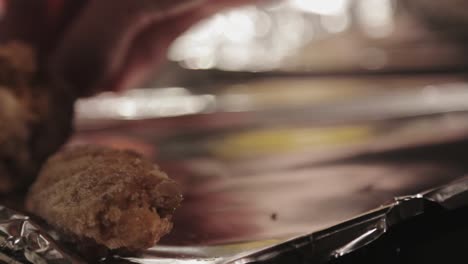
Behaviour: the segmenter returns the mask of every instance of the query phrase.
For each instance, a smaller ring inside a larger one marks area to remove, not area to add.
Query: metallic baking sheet
[[[367,213],[329,228],[298,237],[282,242],[277,240],[214,246],[182,247],[158,246],[148,250],[135,257],[125,258],[114,256],[98,262],[107,263],[253,263],[311,263],[323,263],[340,258],[369,245],[385,235],[392,232],[393,227],[419,216],[437,211],[454,210],[468,206],[468,176],[450,184],[414,195],[396,198],[394,201]],[[63,247],[48,235],[47,229],[42,229],[27,216],[4,207],[0,209],[0,218],[1,228],[0,263],[83,263],[80,259],[65,253]]]
[[[107,113],[114,114],[116,109],[124,109],[125,116],[116,116],[111,122],[102,116],[94,121],[93,126],[80,127],[70,144],[103,144],[118,148],[129,148],[142,152],[181,184],[185,197],[184,205],[175,213],[175,228],[159,245],[131,258],[114,257],[102,261],[109,263],[241,263],[256,261],[280,261],[294,263],[290,258],[312,260],[317,263],[346,257],[378,241],[401,223],[431,212],[435,208],[451,211],[465,204],[465,180],[430,193],[424,191],[453,182],[467,174],[468,135],[466,85],[459,80],[457,82],[390,91],[362,92],[359,97],[370,95],[369,105],[353,96],[314,102],[314,94],[301,103],[283,102],[281,111],[275,109],[273,100],[268,105],[253,103],[252,108],[223,111],[222,99],[212,112],[187,113],[179,110],[189,110],[200,97],[176,94],[182,89],[173,89],[164,96],[161,104],[149,105],[140,113],[131,107],[149,91],[138,91],[110,97],[115,105]],[[266,102],[253,86],[251,92],[237,93],[240,98]],[[92,116],[78,116],[78,124],[91,120]],[[20,263],[37,263],[23,257],[16,260]],[[219,94],[214,93],[204,99],[220,99]],[[24,247],[17,250],[13,256],[24,255]],[[53,235],[45,226],[41,225],[43,233]],[[48,238],[52,246],[63,246],[59,239],[56,245]],[[5,233],[7,237],[15,238],[15,233]],[[160,102],[157,96],[146,99]],[[11,220],[7,214],[5,224]],[[100,98],[105,101],[107,94]]]

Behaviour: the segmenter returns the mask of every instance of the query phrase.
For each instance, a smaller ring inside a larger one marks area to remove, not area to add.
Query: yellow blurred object
[[[374,134],[374,129],[366,126],[348,126],[344,127],[322,128],[287,128],[281,129],[244,132],[228,136],[214,144],[212,151],[217,155],[224,158],[231,159],[242,157],[250,157],[260,155],[265,155],[288,152],[307,149],[308,148],[347,145],[359,143],[368,139]]]
[[[221,94],[227,98],[235,96],[241,96],[248,97],[248,102],[257,108],[273,108],[329,103],[342,101],[372,93],[376,88],[370,85],[368,80],[360,80],[345,78],[337,78],[331,79],[327,78],[315,79],[306,78],[284,79],[274,78],[272,79],[267,79],[250,82],[240,85],[227,86]]]

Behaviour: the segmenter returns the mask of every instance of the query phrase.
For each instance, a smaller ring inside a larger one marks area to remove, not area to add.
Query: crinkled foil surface
[[[179,88],[172,88],[161,94],[151,94],[158,91],[134,91],[129,94],[104,96],[81,104],[91,115],[79,110],[78,124],[79,130],[70,144],[104,144],[112,147],[134,149],[152,159],[181,185],[186,200],[174,216],[174,230],[157,245],[133,257],[111,256],[100,263],[138,263],[143,264],[172,263],[361,263],[340,261],[377,244],[401,229],[401,225],[424,216],[437,218],[438,212],[451,212],[467,206],[467,179],[461,177],[468,174],[467,105],[468,85],[456,78],[438,81],[457,84],[431,86],[429,91],[425,84],[435,80],[424,80],[424,85],[398,92],[384,88],[379,96],[364,98],[359,94],[343,101],[321,105],[307,104],[287,110],[263,109],[230,111],[222,105],[239,97],[224,97],[214,94],[196,95]],[[2,228],[2,263],[80,263],[80,258],[66,252],[73,252],[73,248],[65,248],[57,236],[42,224],[37,225],[27,216],[2,208],[1,214]],[[156,114],[174,113],[174,109],[185,109],[191,103],[211,102],[223,109],[172,116],[152,116]],[[347,88],[379,87],[381,79],[351,85],[351,79],[345,83]],[[311,81],[310,86],[294,92],[307,94],[315,82]],[[431,231],[431,227],[419,234],[402,236],[405,240]],[[140,107],[128,113],[129,101]],[[401,80],[392,78],[395,87],[403,86]],[[330,88],[335,81],[331,81],[317,86]],[[253,94],[245,93],[244,97],[255,99]],[[99,112],[103,102],[107,112]],[[447,227],[449,222],[432,226]],[[255,84],[248,91],[256,91]],[[384,263],[378,258],[374,263]]]
[[[468,176],[452,183],[420,194],[396,198],[393,202],[350,220],[327,229],[302,236],[284,242],[272,241],[267,241],[256,243],[246,243],[216,246],[194,247],[173,247],[163,246],[150,249],[138,256],[129,258],[122,258],[114,256],[99,262],[104,263],[145,263],[149,264],[158,263],[288,263],[292,260],[298,263],[324,263],[344,256],[371,244],[387,233],[392,232],[392,227],[411,219],[429,213],[435,209],[440,210],[455,210],[468,205]],[[4,207],[0,207],[1,230],[0,237],[1,242],[0,263],[18,264],[23,263],[46,264],[85,263],[77,257],[69,254],[48,234],[48,230],[41,228],[27,216]]]
[[[1,246],[0,259],[0,263],[10,264],[35,263],[39,264],[52,263],[60,264],[75,263],[82,263],[81,261],[66,253],[58,245],[49,235],[48,232],[40,227],[26,215],[14,211],[2,206],[0,208],[0,242]]]

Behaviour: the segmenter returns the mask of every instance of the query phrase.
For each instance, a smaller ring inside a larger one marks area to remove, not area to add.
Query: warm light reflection
[[[349,2],[348,0],[290,0],[291,5],[296,8],[302,11],[314,13],[322,15],[337,15],[345,12]]]
[[[314,27],[307,27],[307,18],[300,12],[288,5],[283,5],[272,9],[249,6],[220,14],[205,20],[192,28],[185,34],[177,39],[170,48],[168,56],[172,60],[181,62],[184,67],[192,69],[207,69],[215,67],[225,70],[242,70],[246,68],[253,70],[271,70],[278,66],[283,58],[302,45],[306,39],[310,40],[314,34]]]
[[[214,68],[230,71],[268,71],[286,67],[296,67],[290,63],[292,58],[316,58],[313,53],[325,53],[321,56],[327,56],[329,50],[325,50],[327,46],[320,46],[321,41],[348,30],[357,37],[364,35],[374,38],[388,37],[393,31],[395,15],[394,0],[283,0],[266,5],[246,6],[215,15],[198,23],[177,39],[170,48],[168,56],[170,60],[179,62],[183,67],[191,69],[209,69]],[[356,62],[362,67],[373,70],[385,67],[388,61],[385,54],[378,51],[356,50],[355,54],[368,61]],[[305,65],[316,63],[294,59],[295,64]],[[320,48],[313,48],[317,42]],[[329,59],[333,60],[332,53]],[[370,57],[373,53],[376,57]],[[305,52],[313,54],[302,54]]]
[[[76,108],[78,116],[87,119],[138,119],[168,117],[209,112],[213,110],[215,105],[215,99],[213,95],[206,94],[204,95],[194,95],[184,88],[174,87],[176,88],[150,89],[136,89],[123,94],[108,93],[104,93],[99,96],[85,100],[78,101]]]
[[[358,15],[359,21],[363,29],[368,36],[377,38],[381,37],[385,37],[392,33],[394,25],[393,20],[394,13],[393,6],[393,1],[389,0],[362,0],[358,2]]]
[[[96,97],[79,100],[76,106],[77,118],[78,122],[86,122],[86,120],[130,120],[147,119],[217,112],[227,112],[272,111],[276,108],[281,108],[281,115],[290,110],[289,114],[295,118],[304,118],[308,120],[352,120],[383,118],[393,118],[397,116],[410,116],[457,111],[468,111],[468,89],[466,83],[450,83],[443,85],[422,87],[421,89],[411,89],[398,91],[384,90],[380,94],[362,95],[351,97],[345,102],[332,100],[327,102],[326,97],[319,100],[316,93],[306,93],[302,95],[303,99],[300,103],[283,94],[279,98],[271,100],[261,93],[236,92],[221,94],[195,94],[184,88],[178,87],[154,89],[140,89],[129,91],[125,93],[114,93],[108,92]],[[369,52],[379,52],[379,50],[371,50]],[[376,62],[373,66],[378,66],[380,62]],[[281,117],[274,115],[277,119]]]
[[[225,26],[223,32],[225,38],[229,41],[236,43],[247,43],[251,41],[255,38],[256,34],[255,27],[256,13],[256,9],[252,7],[243,9],[243,12],[230,12],[225,15]]]

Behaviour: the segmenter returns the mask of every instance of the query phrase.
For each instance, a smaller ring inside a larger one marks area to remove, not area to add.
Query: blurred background
[[[395,196],[411,194],[449,182],[464,175],[468,169],[468,100],[466,26],[465,12],[468,2],[461,1],[331,0],[282,0],[232,9],[208,18],[193,26],[173,43],[167,55],[167,62],[146,85],[123,93],[106,93],[78,102],[76,124],[78,131],[71,144],[94,143],[134,149],[151,157],[183,185],[186,201],[177,215],[175,231],[163,242],[173,245],[195,245],[271,239],[286,239],[330,226],[392,200]]]
[[[450,1],[445,4],[438,4],[433,1],[359,0],[280,0],[258,5],[245,6],[218,14],[204,20],[195,25],[173,43],[167,55],[167,63],[155,73],[154,79],[139,89],[123,95],[104,94],[97,99],[84,100],[78,105],[79,127],[86,127],[95,119],[135,119],[185,115],[206,112],[235,112],[259,109],[323,104],[338,98],[360,98],[365,95],[399,92],[405,89],[416,90],[429,86],[463,81],[467,62],[464,41],[463,13],[457,17],[456,13],[463,1]],[[125,103],[111,100],[118,98],[146,98],[148,102]],[[93,102],[104,99],[109,103],[97,110]],[[425,92],[435,92],[438,87],[429,87]],[[170,102],[170,98],[179,99]]]

